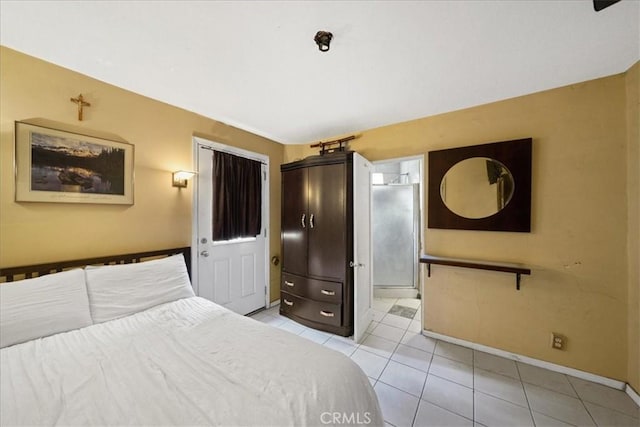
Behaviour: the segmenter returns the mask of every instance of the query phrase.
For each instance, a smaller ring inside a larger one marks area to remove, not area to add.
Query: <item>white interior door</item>
[[[197,192],[196,237],[197,259],[196,257],[197,294],[240,314],[246,314],[266,306],[267,262],[267,233],[268,215],[266,207],[268,196],[267,165],[263,163],[262,168],[263,177],[262,194],[262,232],[256,237],[237,239],[226,241],[212,241],[212,197],[213,181],[212,172],[213,150],[222,151],[256,160],[260,160],[238,152],[230,147],[198,144],[197,150],[198,176]]]
[[[373,317],[372,308],[373,297],[372,274],[371,227],[371,182],[372,164],[359,154],[354,153],[353,157],[354,189],[353,206],[354,224],[354,340],[360,343]]]

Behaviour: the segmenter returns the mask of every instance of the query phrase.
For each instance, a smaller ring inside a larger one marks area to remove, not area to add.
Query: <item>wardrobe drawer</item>
[[[334,304],[323,302],[315,301],[290,294],[285,292],[281,292],[281,301],[280,310],[282,312],[298,316],[311,321],[336,326],[341,326],[342,322],[342,306],[339,304]]]
[[[282,273],[281,291],[285,292],[317,301],[327,302],[337,304],[342,304],[342,283],[336,282],[325,281],[307,278],[286,273]]]

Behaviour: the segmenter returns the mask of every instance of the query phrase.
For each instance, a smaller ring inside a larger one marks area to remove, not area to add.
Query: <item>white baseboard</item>
[[[640,400],[634,390],[624,382],[612,379],[587,372],[575,369],[533,358],[513,353],[487,346],[456,338],[426,330],[423,330],[423,335],[469,348],[521,362],[553,371],[569,375],[589,381],[597,383],[626,392],[637,404]],[[635,397],[631,395],[629,390],[635,394]]]
[[[640,406],[640,396],[627,382],[625,389],[626,394],[639,406]]]

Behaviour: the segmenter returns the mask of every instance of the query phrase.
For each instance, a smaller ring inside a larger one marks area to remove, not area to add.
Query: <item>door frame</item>
[[[193,163],[196,174],[199,172],[198,167],[199,145],[206,146],[215,150],[262,162],[265,174],[264,185],[262,188],[262,224],[261,228],[265,238],[264,258],[265,266],[265,308],[270,308],[270,220],[269,216],[270,208],[270,168],[269,157],[266,155],[224,144],[199,137],[193,135],[192,139],[193,145]],[[198,243],[199,228],[198,217],[198,179],[194,179],[193,194],[191,253],[192,277],[192,283],[195,293],[199,294],[198,276],[197,271],[199,258]]]
[[[418,244],[418,256],[425,251],[425,198],[425,155],[416,155],[412,156],[408,156],[381,160],[372,161],[373,166],[389,163],[397,163],[405,161],[419,160],[419,166],[420,180],[419,185],[419,207],[420,211],[419,216],[420,223],[419,227]],[[422,298],[424,297],[424,290],[423,288],[424,282],[421,269],[421,265],[416,259],[417,267],[417,276],[418,283],[416,287]]]

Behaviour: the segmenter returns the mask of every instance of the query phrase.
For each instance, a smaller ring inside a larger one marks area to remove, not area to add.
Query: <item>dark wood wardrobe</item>
[[[353,259],[353,152],[337,152],[312,157],[281,165],[282,186],[282,268],[280,313],[306,326],[344,336],[353,335],[353,270],[349,264]]]

